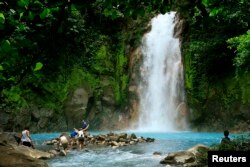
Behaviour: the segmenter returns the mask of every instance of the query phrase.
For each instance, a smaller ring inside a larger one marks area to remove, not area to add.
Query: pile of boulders
[[[86,140],[86,144],[87,143],[95,145],[100,145],[111,146],[112,148],[116,148],[118,147],[131,145],[139,143],[154,142],[155,139],[151,138],[148,138],[138,137],[133,133],[130,135],[129,135],[126,133],[117,134],[113,133],[109,133],[104,135],[91,136],[87,136]]]
[[[107,133],[109,134],[91,135],[86,135],[84,140],[85,146],[109,146],[113,148],[114,148],[131,145],[139,143],[155,142],[153,141],[156,139],[150,138],[137,137],[134,133],[130,134],[124,133],[119,134],[111,133]],[[59,140],[57,139],[53,139],[49,141],[45,141],[44,144],[49,145],[58,145]],[[72,143],[71,139],[68,137],[69,139],[69,143]]]

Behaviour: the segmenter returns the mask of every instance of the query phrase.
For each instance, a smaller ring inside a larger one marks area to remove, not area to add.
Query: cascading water
[[[176,12],[171,12],[164,15],[160,14],[151,20],[151,31],[144,36],[142,42],[142,48],[143,60],[141,68],[140,66],[141,75],[141,79],[139,87],[140,106],[139,111],[138,131],[156,131],[160,132],[169,131],[174,131],[184,127],[186,121],[180,113],[179,110],[185,104],[184,99],[185,101],[183,82],[183,68],[180,48],[179,39],[174,37],[175,17]]]

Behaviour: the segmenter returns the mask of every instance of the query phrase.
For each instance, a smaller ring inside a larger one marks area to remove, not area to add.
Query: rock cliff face
[[[130,114],[128,115],[129,121],[129,128],[134,128],[135,124],[133,123],[138,121],[139,103],[139,89],[138,89],[140,78],[141,80],[140,72],[140,68],[142,56],[141,48],[137,48],[133,50],[132,49],[129,59],[129,75],[130,79],[128,91],[129,93],[129,108],[128,112]]]
[[[15,131],[20,132],[25,126],[29,126],[32,133],[46,132],[63,131],[69,131],[75,128],[80,128],[82,124],[81,123],[83,119],[87,120],[90,124],[90,129],[106,130],[119,129],[125,127],[126,117],[122,111],[116,106],[115,98],[114,89],[112,85],[111,80],[108,76],[101,76],[101,82],[98,88],[92,90],[88,84],[80,85],[71,91],[68,96],[67,100],[65,101],[64,108],[56,110],[49,109],[42,106],[36,105],[32,105],[27,108],[22,108],[18,111],[14,113],[11,109],[7,109],[0,111],[0,131]]]
[[[88,103],[91,96],[89,91],[86,88],[82,87],[78,87],[80,88],[76,88],[70,96],[68,100],[65,105],[65,111],[64,109],[66,121],[67,123],[67,127],[72,129],[75,127],[79,127],[82,125],[80,124],[86,114]]]
[[[115,130],[123,128],[124,120],[124,115],[116,105],[115,98],[114,89],[112,85],[108,76],[102,76],[100,85],[99,90],[92,90],[89,86],[85,86],[79,87],[72,91],[73,93],[69,95],[67,102],[65,104],[64,114],[65,116],[67,128],[69,130],[73,129],[74,127],[77,128],[81,127],[81,123],[83,119],[88,121],[90,125],[89,128],[93,130],[95,129],[100,130]]]
[[[64,118],[60,113],[56,113],[54,110],[50,110],[41,106],[37,106],[33,105],[28,108],[22,108],[17,112],[13,113],[10,109],[0,111],[0,117],[2,120],[0,124],[0,131],[21,131],[25,126],[29,126],[32,133],[35,132],[55,131],[62,130],[66,128],[66,122]]]

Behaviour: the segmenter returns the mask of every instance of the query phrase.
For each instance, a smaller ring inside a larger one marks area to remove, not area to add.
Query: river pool
[[[203,144],[207,146],[214,144],[219,143],[222,137],[223,137],[223,133],[189,132],[178,132],[158,133],[126,132],[127,134],[135,133],[137,137],[141,136],[145,138],[148,137],[155,138],[155,141],[151,143],[141,143],[134,145],[126,146],[114,149],[108,147],[90,148],[86,148],[82,150],[73,150],[68,153],[66,157],[59,156],[54,158],[46,161],[50,167],[161,167],[166,166],[159,164],[160,160],[164,158],[168,153],[178,151],[185,150],[198,144]],[[45,133],[41,134],[33,134],[32,137],[36,144],[37,148],[46,149],[42,144],[44,141],[52,139],[59,136],[59,133]],[[90,132],[91,135],[103,134],[107,134],[109,132]],[[230,138],[236,138],[240,134],[230,134]],[[162,155],[153,155],[154,152],[160,152]],[[117,133],[123,133],[121,132],[114,132]]]

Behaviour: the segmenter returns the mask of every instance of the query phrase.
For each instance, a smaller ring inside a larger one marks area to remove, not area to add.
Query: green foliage
[[[128,76],[126,75],[122,75],[124,76],[119,76],[121,77],[117,80],[113,80],[113,85],[115,92],[115,101],[116,101],[118,105],[122,105],[126,104],[127,100],[127,96],[126,92],[127,94],[128,80]]]
[[[206,166],[207,166],[208,162],[208,152],[205,150],[198,150],[198,151],[195,158],[196,158],[198,166],[203,166],[201,167]]]
[[[40,13],[40,18],[43,19],[47,18],[52,16],[51,13],[50,9],[46,8],[41,12],[43,13]]]
[[[232,38],[228,39],[227,43],[228,42],[230,44],[229,47],[231,49],[235,48],[236,50],[236,56],[234,59],[234,64],[236,67],[236,74],[239,75],[241,74],[239,73],[249,72],[250,68],[249,64],[250,64],[250,29],[249,31],[248,29],[247,34],[242,35]]]
[[[213,130],[211,123],[217,127],[226,125],[230,127],[234,126],[241,116],[237,116],[238,107],[244,104],[249,104],[249,88],[247,79],[249,66],[249,35],[244,33],[248,31],[249,18],[248,14],[250,5],[248,1],[244,0],[237,1],[213,0],[203,0],[201,1],[185,1],[185,3],[179,4],[179,11],[188,23],[188,28],[184,31],[183,51],[185,67],[185,83],[188,103],[193,111],[190,116],[191,122],[200,127],[206,123],[209,130]]]
[[[238,89],[242,92],[240,98],[243,104],[249,104],[250,102],[250,73],[246,73],[244,74],[239,77],[238,78],[239,86],[236,88]]]
[[[29,1],[31,0],[18,0],[18,5],[21,7],[27,8],[29,4]]]
[[[95,59],[94,69],[100,74],[108,74],[112,73],[114,69],[111,55],[109,52],[109,49],[107,44],[105,45],[101,45],[99,49],[96,54]]]
[[[23,92],[24,93],[22,89],[19,89],[21,88],[17,86],[13,86],[9,89],[3,89],[3,90],[1,94],[1,95],[4,100],[1,104],[0,108],[8,106],[8,107],[12,108],[16,108],[27,107],[27,105],[28,105],[26,100],[22,97]]]
[[[104,9],[103,13],[105,17],[109,17],[113,20],[124,16],[123,15],[119,10],[113,8],[109,9],[105,8],[107,9]]]
[[[86,83],[90,83],[88,84],[90,85],[92,89],[93,88],[97,87],[99,82],[99,78],[95,77],[96,76],[88,72],[85,72],[80,66],[76,66],[73,68],[67,83],[67,91],[72,90],[72,89],[78,87],[76,86],[82,85]]]
[[[125,104],[126,102],[127,97],[128,79],[128,75],[126,71],[128,63],[128,61],[126,55],[124,55],[124,51],[123,47],[122,47],[118,49],[116,58],[115,71],[115,80],[114,84],[115,90],[115,99],[118,104]]]
[[[217,20],[220,21],[226,22],[232,24],[237,24],[231,26],[236,26],[247,27],[249,22],[249,18],[248,16],[250,4],[249,3],[247,0],[234,1],[232,0],[229,2],[226,0],[203,0],[203,2],[209,11],[210,16],[215,17],[216,17]]]

